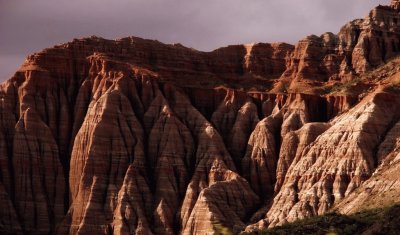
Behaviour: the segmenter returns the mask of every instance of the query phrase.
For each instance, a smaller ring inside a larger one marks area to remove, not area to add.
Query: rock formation
[[[392,0],[391,3],[391,5],[390,5],[393,9],[398,10],[400,9],[400,1],[396,0]]]
[[[378,6],[364,19],[355,20],[343,26],[338,34],[326,33],[320,36],[308,36],[294,46],[285,43],[238,45],[221,48],[211,52],[200,52],[178,44],[170,45],[134,37],[112,40],[90,37],[55,46],[29,56],[12,78],[0,85],[0,234],[211,234],[221,227],[228,228],[235,233],[260,227],[269,227],[311,216],[323,214],[333,209],[346,213],[362,210],[366,202],[374,207],[398,202],[396,195],[400,189],[398,177],[394,174],[399,168],[400,111],[399,83],[400,24],[399,1],[392,1],[391,6]]]

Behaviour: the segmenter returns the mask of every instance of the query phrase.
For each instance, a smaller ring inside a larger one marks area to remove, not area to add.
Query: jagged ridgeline
[[[343,26],[338,34],[326,33],[320,36],[309,36],[294,46],[283,43],[228,46],[211,52],[200,52],[177,44],[173,45],[132,37],[114,40],[93,37],[76,40],[30,55],[13,77],[0,86],[0,234],[209,234],[221,227],[235,233],[274,226],[334,210],[344,213],[354,213],[361,210],[390,205],[399,201],[400,101],[400,3],[394,0],[390,6],[378,6],[364,19],[355,20]]]

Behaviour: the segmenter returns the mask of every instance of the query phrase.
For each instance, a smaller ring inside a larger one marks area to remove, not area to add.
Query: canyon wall
[[[398,4],[395,0],[391,6],[378,6],[367,17],[347,23],[337,35],[330,33],[307,37],[294,46],[283,43],[265,43],[230,46],[210,52],[200,52],[178,44],[170,45],[134,37],[112,40],[95,37],[79,39],[30,55],[14,76],[0,86],[0,202],[0,234],[212,234],[220,225],[234,232],[269,227],[311,216],[324,214],[333,208],[346,213],[357,211],[366,200],[375,201],[379,198],[367,196],[383,190],[392,198],[391,188],[397,189],[398,178],[392,174],[397,168],[400,108],[398,91],[400,39],[400,16]]]

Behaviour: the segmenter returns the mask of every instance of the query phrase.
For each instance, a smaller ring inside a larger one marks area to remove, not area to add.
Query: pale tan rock
[[[399,143],[397,142],[392,151],[383,161],[369,179],[365,181],[362,185],[335,206],[333,210],[337,211],[344,214],[350,214],[365,210],[390,206],[400,203],[398,196],[400,189],[400,180],[398,174],[400,167],[400,154]],[[394,135],[388,135],[390,140]],[[398,127],[394,128],[398,130]]]
[[[202,190],[183,230],[181,234],[211,234],[215,232],[215,226],[220,225],[224,227],[230,228],[233,232],[237,233],[243,230],[245,225],[243,221],[256,207],[259,201],[257,195],[254,194],[245,180],[235,173],[226,169],[222,162],[214,161],[208,176],[211,179],[208,187]]]
[[[280,148],[279,159],[278,164],[277,162],[276,177],[275,192],[279,192],[283,183],[285,179],[286,174],[292,164],[296,165],[297,161],[299,161],[302,153],[311,143],[315,141],[317,137],[327,130],[330,126],[330,124],[324,123],[307,123],[301,128],[299,130],[287,133],[284,138]]]
[[[362,102],[349,111],[332,121],[332,126],[319,137],[307,150],[303,151],[295,165],[290,166],[281,189],[274,199],[273,204],[267,215],[270,226],[292,221],[306,217],[323,214],[331,208],[335,202],[339,201],[352,192],[373,174],[375,164],[373,155],[375,148],[379,145],[381,137],[395,117],[395,112],[398,108],[399,101],[395,96],[384,93],[379,93],[365,98]]]
[[[364,210],[389,206],[399,203],[398,195],[400,190],[400,181],[398,173],[400,167],[399,162],[400,164],[400,131],[399,133],[400,124],[398,121],[391,129],[386,136],[384,140],[380,145],[377,155],[377,160],[379,165],[371,177],[352,193],[347,197],[337,204],[335,205],[334,209],[342,213],[347,214],[355,213]]]

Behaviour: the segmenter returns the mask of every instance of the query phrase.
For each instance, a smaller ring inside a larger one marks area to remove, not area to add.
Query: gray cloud
[[[167,43],[179,42],[187,46],[207,51],[226,45],[254,42],[263,42],[282,41],[294,43],[303,37],[310,34],[320,34],[327,31],[338,32],[341,26],[350,20],[366,16],[371,8],[379,4],[388,4],[390,0],[377,0],[373,1],[359,0],[337,0],[333,1],[319,0],[208,0],[197,1],[192,0],[45,0],[0,0],[0,80],[5,80],[17,69],[27,55],[52,45],[69,41],[73,39],[93,35],[113,39],[131,35],[158,40]]]

